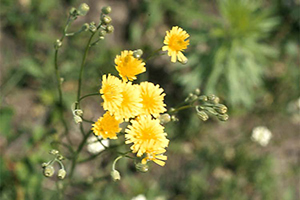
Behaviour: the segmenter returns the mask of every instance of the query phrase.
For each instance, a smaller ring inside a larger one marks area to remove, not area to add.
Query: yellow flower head
[[[142,159],[142,164],[146,164],[148,161],[152,161],[156,163],[161,166],[164,166],[165,164],[165,160],[167,160],[167,156],[163,155],[162,154],[167,151],[165,149],[162,149],[158,150],[150,150],[146,152],[146,157]]]
[[[123,100],[122,95],[122,81],[116,77],[109,74],[107,75],[109,76],[103,75],[102,80],[102,88],[100,89],[101,97],[102,97],[104,101],[103,106],[104,110],[108,110],[109,111],[113,114],[115,113],[122,101]]]
[[[125,136],[126,140],[125,142],[126,144],[133,143],[131,147],[132,152],[135,153],[137,152],[137,156],[140,157],[145,153],[150,152],[158,151],[167,147],[169,143],[169,141],[166,137],[167,133],[164,133],[164,127],[159,123],[161,122],[157,119],[152,119],[152,117],[148,115],[143,115],[134,120],[131,121],[132,125],[128,125],[127,129],[124,131],[126,132]]]
[[[123,80],[125,81],[129,80],[132,81],[136,79],[136,75],[137,75],[146,71],[145,65],[146,64],[139,59],[134,57],[133,55],[133,51],[131,51],[125,50],[121,52],[121,55],[117,55],[115,59],[116,68]]]
[[[163,46],[162,50],[164,51],[168,51],[168,56],[171,56],[171,62],[174,62],[174,64],[178,58],[179,63],[180,62],[184,63],[188,60],[187,59],[183,54],[182,51],[184,51],[186,49],[189,44],[189,39],[187,39],[189,36],[189,34],[181,28],[177,26],[173,27],[172,27],[171,31],[167,31],[166,34],[164,41],[165,46]]]
[[[127,122],[129,119],[129,118],[133,118],[139,114],[142,107],[140,95],[140,92],[137,85],[133,85],[132,82],[127,82],[129,83],[122,83],[121,88],[122,86],[122,100],[118,107],[118,108],[115,113],[116,117],[120,118],[124,118]]]
[[[163,89],[158,86],[160,85],[154,85],[153,83],[149,82],[142,82],[140,85],[140,87],[142,102],[141,102],[143,106],[141,112],[141,114],[148,115],[152,114],[156,119],[159,115],[161,113],[165,112],[166,110],[164,102],[163,103],[165,94]]]
[[[98,136],[102,136],[103,139],[109,138],[112,139],[117,139],[117,135],[116,134],[121,131],[121,128],[119,128],[119,124],[123,122],[122,121],[121,119],[117,119],[108,112],[107,112],[102,116],[104,117],[100,117],[92,126],[93,126],[91,130],[93,130],[94,134]]]

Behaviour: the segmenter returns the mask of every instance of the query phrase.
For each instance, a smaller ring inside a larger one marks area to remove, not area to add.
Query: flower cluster
[[[125,130],[125,144],[132,144],[131,148],[132,152],[137,154],[137,157],[142,157],[142,164],[146,164],[148,161],[152,161],[162,166],[165,164],[166,156],[161,154],[166,153],[166,148],[168,147],[169,141],[159,118],[161,114],[167,111],[164,101],[165,94],[163,89],[157,84],[146,81],[139,84],[132,82],[138,78],[136,76],[146,71],[145,63],[136,52],[142,53],[140,50],[133,51],[125,50],[115,57],[115,67],[119,74],[120,78],[110,74],[103,75],[102,80],[102,85],[99,91],[103,100],[103,107],[106,112],[103,117],[100,117],[97,122],[94,123],[92,129],[95,135],[111,139],[117,139],[117,134],[122,129],[118,126],[125,121],[130,123]]]

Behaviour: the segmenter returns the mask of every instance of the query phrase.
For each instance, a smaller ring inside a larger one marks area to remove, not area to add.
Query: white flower
[[[143,194],[139,194],[138,196],[132,198],[131,200],[147,200],[145,196]]]
[[[257,142],[262,146],[266,146],[269,142],[270,138],[271,140],[272,135],[271,131],[267,128],[263,126],[258,126],[253,129],[251,139],[256,142]]]
[[[100,136],[92,136],[88,138],[87,141],[88,145],[87,146],[88,153],[89,152],[93,154],[95,154],[99,153],[105,149],[105,147],[109,147],[109,140],[107,139],[102,139],[102,137]],[[98,137],[102,142],[102,144],[98,141],[96,137]]]

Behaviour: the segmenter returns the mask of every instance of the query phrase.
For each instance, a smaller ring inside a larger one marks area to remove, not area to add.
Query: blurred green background
[[[160,85],[165,89],[168,108],[175,106],[184,100],[188,94],[198,88],[205,94],[216,94],[229,109],[230,120],[222,122],[212,119],[205,123],[198,119],[195,113],[188,110],[178,114],[179,121],[166,126],[168,136],[171,140],[167,153],[168,159],[165,167],[151,165],[148,173],[137,172],[131,160],[122,159],[117,166],[122,176],[121,182],[114,182],[108,178],[97,181],[97,177],[105,176],[109,173],[115,154],[107,153],[88,163],[78,165],[74,177],[79,183],[66,188],[64,199],[130,199],[142,193],[150,200],[198,200],[202,199],[263,200],[290,200],[299,199],[299,127],[300,120],[299,53],[300,0],[221,0],[217,1],[203,0],[129,0],[93,1],[85,1],[90,6],[90,11],[87,16],[78,18],[72,25],[70,30],[77,31],[85,22],[98,21],[102,6],[110,5],[115,32],[90,50],[84,75],[83,95],[99,91],[101,74],[106,73],[118,74],[114,67],[114,57],[125,49],[143,49],[145,57],[162,46],[165,31],[176,25],[180,26],[190,34],[190,45],[185,54],[190,61],[185,65],[171,64],[168,56],[161,56],[146,62],[147,73],[139,77],[143,80],[149,80]],[[57,110],[57,91],[54,70],[54,41],[61,36],[69,9],[77,6],[84,1],[75,0],[2,0],[0,5],[1,25],[1,72],[0,147],[1,151],[0,166],[0,199],[6,200],[17,199],[57,199],[56,178],[45,178],[42,174],[41,163],[50,160],[49,150],[56,147],[53,143],[62,129]],[[64,82],[63,86],[66,116],[71,126],[70,133],[74,144],[78,144],[81,137],[77,125],[72,121],[71,105],[76,99],[77,80],[80,62],[89,33],[87,32],[66,39],[59,53],[58,62]],[[272,133],[272,139],[267,147],[262,147],[250,139],[253,127],[266,126]],[[96,120],[102,113],[99,97],[91,97],[82,103],[86,118]],[[82,157],[89,155],[85,147]],[[64,164],[69,167],[70,161],[65,159]],[[67,154],[65,149],[61,148],[61,152]],[[91,128],[88,123],[85,128]]]

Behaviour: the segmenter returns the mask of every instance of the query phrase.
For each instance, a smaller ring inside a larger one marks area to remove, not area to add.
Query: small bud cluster
[[[185,98],[185,103],[189,105],[186,106],[196,107],[197,116],[203,121],[207,121],[211,115],[216,116],[220,121],[224,121],[228,120],[229,116],[228,117],[227,110],[228,110],[226,106],[222,104],[220,104],[220,98],[212,94],[212,95],[205,96],[207,95],[201,95],[201,93],[200,89],[196,89],[194,93],[190,93],[186,99]],[[174,111],[170,110],[169,113],[177,112],[176,111],[176,109],[172,110]]]
[[[57,177],[62,180],[63,179],[64,179],[66,175],[66,170],[65,172],[64,166],[62,162],[63,159],[64,161],[64,157],[60,154],[58,150],[53,149],[49,151],[49,154],[53,155],[54,157],[55,158],[46,163],[42,163],[43,173],[45,177],[52,177],[54,175],[55,171],[53,165],[55,162],[59,163],[60,167],[61,167],[58,172]]]
[[[71,8],[69,12],[71,19],[73,20],[77,19],[78,16],[85,16],[88,12],[90,8],[89,7],[86,3],[82,3],[78,8],[79,9],[77,9],[73,7]]]
[[[102,8],[102,12],[100,16],[100,19],[101,25],[99,29],[99,40],[104,40],[106,35],[114,32],[114,28],[111,24],[112,20],[112,18],[108,15],[111,11],[112,10],[110,6],[107,6]]]

